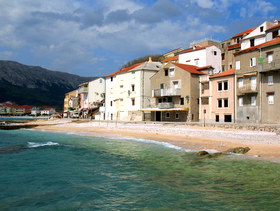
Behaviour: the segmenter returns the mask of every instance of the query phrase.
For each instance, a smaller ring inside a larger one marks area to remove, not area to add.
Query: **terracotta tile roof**
[[[128,71],[144,63],[137,63],[139,64],[135,64],[131,66],[124,68],[122,68],[119,70],[104,77],[110,77],[115,75],[119,73]]]
[[[245,31],[239,33],[232,36],[232,38],[237,37],[242,35],[247,34],[251,32],[257,28],[258,27],[254,27],[254,28],[249,29]]]
[[[175,57],[171,57],[163,59],[162,62],[164,62],[173,61],[178,59],[178,56],[173,56]]]
[[[184,64],[176,63],[171,63],[174,65],[182,69],[194,74],[204,75],[205,74],[197,70],[198,68],[197,66]]]
[[[228,46],[229,51],[230,50],[237,48],[238,48],[242,45],[239,43],[231,45]]]
[[[207,65],[209,66],[197,67],[197,70],[202,70],[206,69],[213,68],[211,65]]]
[[[211,78],[216,78],[226,76],[233,75],[235,73],[235,69],[233,68],[228,70],[227,70],[218,74],[216,74],[209,77]]]
[[[271,27],[266,30],[266,32],[272,30],[276,28],[279,28],[280,26],[280,24],[278,24],[276,25]]]
[[[245,52],[253,50],[258,48],[267,46],[275,44],[280,43],[280,38],[275,38],[277,39],[274,39],[270,41],[254,46],[246,49],[241,50],[233,54],[235,55]]]
[[[193,47],[183,50],[177,53],[180,54],[186,53],[190,52],[204,49],[213,45],[209,45],[207,46],[202,46],[204,47],[196,46],[194,49]]]

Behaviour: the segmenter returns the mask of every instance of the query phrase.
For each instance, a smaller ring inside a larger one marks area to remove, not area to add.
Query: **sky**
[[[216,41],[223,41],[238,33],[261,24],[265,21],[273,21],[280,18],[279,10],[280,6],[280,0],[7,0],[0,0],[0,60],[10,60],[33,66],[40,66],[52,70],[66,72],[83,76],[104,76],[116,71],[127,62],[146,55],[161,54],[180,47],[188,48],[191,43],[208,39]]]

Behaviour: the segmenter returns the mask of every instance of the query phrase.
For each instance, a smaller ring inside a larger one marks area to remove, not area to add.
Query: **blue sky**
[[[53,70],[67,72],[84,76],[103,76],[115,71],[128,61],[140,57],[151,54],[162,54],[170,50],[180,47],[187,48],[191,42],[212,39],[218,41],[226,40],[233,35],[242,31],[259,25],[265,21],[273,21],[280,18],[279,14],[280,0],[140,0],[34,0],[0,0],[0,59],[17,61],[24,64],[44,67]]]

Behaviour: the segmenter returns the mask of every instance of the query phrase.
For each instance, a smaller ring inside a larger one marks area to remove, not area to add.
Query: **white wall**
[[[93,107],[94,107],[94,102],[101,102],[104,98],[103,96],[105,92],[105,79],[103,78],[99,78],[90,82],[89,81],[88,90],[88,101],[90,106]]]
[[[184,64],[194,65],[200,67],[202,67],[210,65],[214,68],[213,72],[216,73],[220,72],[221,70],[221,53],[220,49],[215,46],[211,46],[204,49],[199,50],[195,50],[193,51],[181,54],[179,54],[179,63]],[[214,51],[216,51],[216,55],[214,55]],[[186,61],[191,60],[188,62]],[[195,62],[198,61],[198,63]]]

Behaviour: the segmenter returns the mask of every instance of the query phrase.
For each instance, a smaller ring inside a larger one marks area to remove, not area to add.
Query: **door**
[[[156,111],[156,121],[161,121],[161,111]]]
[[[256,90],[257,82],[257,78],[255,77],[251,77],[251,88],[253,91]]]

